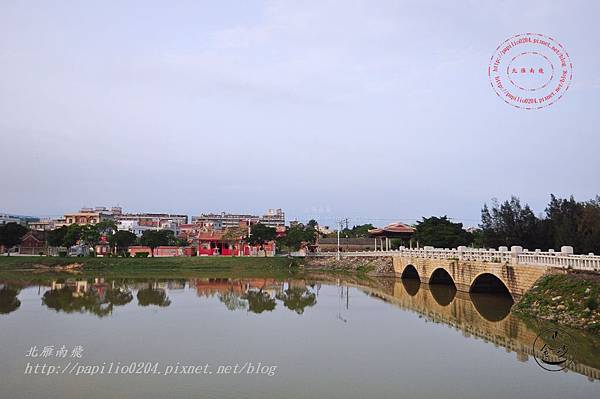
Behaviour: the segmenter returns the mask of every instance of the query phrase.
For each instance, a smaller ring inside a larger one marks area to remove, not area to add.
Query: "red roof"
[[[409,226],[402,223],[397,222],[395,223],[389,224],[382,228],[376,228],[368,230],[369,234],[379,236],[379,235],[394,234],[413,234],[415,231],[415,229]]]

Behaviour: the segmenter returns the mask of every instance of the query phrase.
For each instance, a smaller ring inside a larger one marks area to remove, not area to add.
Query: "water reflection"
[[[138,305],[144,307],[152,305],[162,307],[167,307],[172,303],[166,293],[165,289],[159,286],[156,286],[156,283],[148,283],[148,286],[143,288],[139,289],[137,295]]]
[[[129,306],[175,308],[173,300],[177,291],[182,291],[196,298],[198,302],[213,300],[225,310],[258,314],[280,311],[290,311],[300,316],[317,307],[320,284],[336,285],[340,291],[337,318],[346,322],[352,311],[349,287],[356,287],[370,296],[418,314],[427,321],[452,326],[466,337],[480,339],[516,353],[517,360],[526,362],[533,353],[533,344],[539,332],[548,326],[537,322],[525,322],[511,314],[512,298],[498,294],[457,292],[455,287],[441,284],[421,284],[418,279],[373,279],[368,282],[333,279],[327,275],[311,276],[310,278],[281,280],[270,278],[194,278],[189,280],[77,278],[50,280],[38,286],[41,303],[48,309],[65,313],[87,313],[102,318],[109,316],[119,307]],[[600,338],[576,330],[573,334],[578,346],[576,362],[569,368],[591,378],[600,379]],[[18,297],[25,287],[33,285],[27,282],[11,281],[0,284],[0,316],[15,312],[21,308],[21,302]],[[332,308],[324,305],[324,312]]]
[[[84,280],[56,280],[51,282],[50,290],[46,291],[42,297],[42,304],[58,312],[73,313],[90,313],[100,317],[104,317],[112,314],[114,306],[123,306],[130,302],[133,298],[131,291],[126,287],[119,286],[115,280],[110,285],[102,279],[95,279],[91,282]]]
[[[457,291],[456,287],[453,285],[449,285],[435,284],[429,286],[430,291],[432,296],[437,303],[442,306],[448,306],[454,299],[456,295]]]
[[[485,293],[469,293],[469,297],[478,313],[485,319],[489,321],[496,322],[500,321],[509,316],[513,303],[514,303],[510,295],[500,295]]]
[[[17,296],[20,290],[16,288],[8,286],[5,286],[0,289],[0,314],[8,314],[15,311],[20,307],[21,303]]]
[[[277,295],[277,299],[281,300],[283,302],[284,306],[298,314],[303,314],[306,307],[313,307],[316,303],[316,295],[308,290],[307,287],[292,287]]]
[[[419,290],[421,284],[419,279],[417,278],[402,278],[402,283],[407,293],[411,296],[415,296]]]

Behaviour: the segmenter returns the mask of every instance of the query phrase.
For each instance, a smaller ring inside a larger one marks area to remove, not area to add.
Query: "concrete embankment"
[[[341,272],[360,273],[372,276],[395,276],[392,259],[391,257],[377,257],[349,257],[338,260],[334,257],[310,258],[305,258],[302,262],[306,270],[323,270]]]

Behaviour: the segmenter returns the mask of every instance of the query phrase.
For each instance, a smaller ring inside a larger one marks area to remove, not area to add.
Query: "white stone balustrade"
[[[352,257],[399,256],[435,259],[454,259],[462,261],[480,261],[529,265],[536,265],[578,270],[600,272],[600,257],[591,253],[587,255],[573,255],[573,248],[569,246],[562,246],[560,253],[553,250],[543,252],[539,249],[532,251],[518,246],[514,246],[509,249],[505,246],[498,249],[482,249],[463,247],[452,249],[427,247],[410,249],[401,246],[398,250],[380,251],[341,252],[340,256],[345,258]],[[318,252],[308,254],[309,257],[329,257],[336,256],[337,252]]]

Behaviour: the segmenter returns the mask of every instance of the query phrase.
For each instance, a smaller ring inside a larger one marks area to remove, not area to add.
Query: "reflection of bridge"
[[[469,292],[476,291],[496,291],[507,290],[514,297],[521,296],[544,274],[551,269],[573,269],[589,271],[600,271],[600,256],[588,255],[573,255],[572,247],[563,247],[561,252],[543,252],[539,251],[531,252],[515,246],[510,251],[505,246],[497,250],[487,250],[462,247],[455,249],[437,249],[430,247],[418,249],[409,249],[402,247],[398,250],[390,251],[374,251],[335,253],[320,253],[310,254],[309,257],[330,257],[339,255],[344,258],[386,258],[391,259],[394,271],[399,275],[411,275],[420,279],[422,283],[442,282],[454,284],[459,291]]]
[[[533,345],[539,331],[535,331],[518,318],[510,314],[510,303],[498,307],[497,298],[493,301],[486,301],[492,294],[469,294],[462,292],[448,291],[446,286],[419,284],[418,280],[405,279],[401,281],[396,280],[384,287],[373,288],[362,285],[352,284],[371,296],[376,297],[402,308],[422,315],[427,321],[446,324],[462,332],[463,336],[476,338],[495,345],[503,347],[509,352],[515,352],[518,360],[524,362],[528,360],[529,356],[534,356]],[[577,358],[568,368],[573,371],[586,376],[591,380],[600,380],[600,364],[588,365],[578,362]],[[582,355],[587,345],[583,345],[579,352],[576,347],[575,353]],[[591,335],[580,340],[595,339]]]

